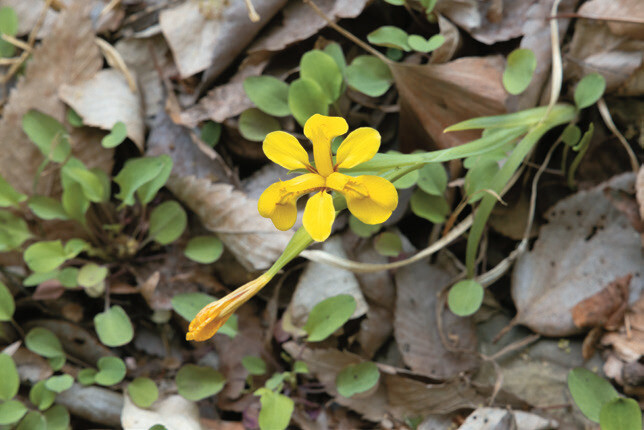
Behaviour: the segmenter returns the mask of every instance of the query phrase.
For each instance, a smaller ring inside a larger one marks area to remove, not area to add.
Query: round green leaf
[[[20,384],[20,381],[16,366],[12,357],[5,353],[0,353],[0,400],[4,401],[11,400],[18,392]]]
[[[53,406],[43,413],[47,422],[47,430],[68,430],[70,423],[70,417],[69,413],[65,407],[58,404]]]
[[[24,261],[31,270],[35,272],[50,272],[57,268],[67,260],[62,243],[59,239],[55,241],[45,241],[37,242],[29,246],[25,251],[23,255]]]
[[[448,296],[448,305],[453,314],[460,316],[469,316],[476,312],[480,307],[483,301],[484,291],[483,287],[477,282],[473,280],[464,280],[455,284],[450,290]]]
[[[71,126],[78,128],[83,126],[84,125],[82,117],[73,109],[68,107],[66,115],[67,121]]]
[[[65,127],[53,117],[32,109],[25,114],[22,119],[22,126],[25,133],[29,138],[40,150],[44,156],[57,163],[63,162],[69,155],[71,151],[68,134]]]
[[[243,87],[250,100],[261,110],[270,115],[280,117],[286,116],[291,114],[288,101],[289,85],[280,80],[271,76],[256,76],[246,78],[243,84]]]
[[[360,92],[372,97],[379,97],[386,93],[393,81],[391,72],[386,64],[376,57],[367,55],[356,57],[347,69],[347,81],[348,85]]]
[[[17,34],[18,26],[18,18],[16,12],[12,7],[7,6],[0,8],[0,34],[5,34],[10,36],[14,36]],[[5,58],[14,56],[15,52],[15,46],[4,40],[0,39],[0,57],[5,57]]]
[[[57,278],[65,288],[74,288],[78,286],[77,280],[79,269],[74,267],[65,267],[58,273]]]
[[[59,355],[61,356],[51,357],[47,359],[52,370],[57,371],[61,370],[64,365],[66,361],[66,357],[63,355]]]
[[[341,47],[338,43],[334,42],[328,45],[324,48],[324,52],[332,57],[336,63],[339,69],[343,76],[345,75],[347,65],[345,57]]]
[[[241,114],[238,125],[240,134],[248,140],[259,142],[263,141],[268,133],[282,129],[281,128],[279,121],[256,108],[251,108],[246,110]]]
[[[86,368],[88,369],[84,369],[80,370],[77,376],[77,379],[80,384],[86,386],[91,385],[95,383],[95,378],[98,372],[96,369]]]
[[[0,210],[0,252],[13,250],[18,248],[29,238],[33,237],[24,219],[16,216],[10,212],[6,211]]]
[[[121,382],[124,378],[127,371],[125,363],[119,357],[101,357],[97,363],[98,371],[94,377],[95,383],[105,386],[110,386]]]
[[[132,400],[138,407],[147,408],[151,406],[157,399],[159,394],[156,384],[150,378],[142,377],[138,377],[127,386],[128,394]]]
[[[393,182],[393,185],[398,189],[406,189],[410,188],[416,184],[418,180],[419,176],[419,170],[413,170]]]
[[[600,411],[603,405],[610,401],[618,398],[619,396],[617,392],[609,382],[589,370],[582,368],[575,368],[569,372],[567,380],[569,389],[574,401],[585,416],[589,419],[595,422],[600,422]]]
[[[135,205],[134,195],[140,188],[145,191],[137,193],[143,205],[152,200],[157,191],[164,185],[168,178],[172,168],[172,161],[170,157],[166,155],[162,155],[157,157],[148,157],[134,158],[127,160],[123,167],[113,179],[120,187],[119,193],[114,196],[123,201],[123,205]]]
[[[403,30],[394,26],[383,26],[373,31],[367,35],[367,40],[371,43],[375,45],[399,49],[405,51],[410,51],[410,47],[408,43],[408,34]]]
[[[223,252],[223,244],[216,236],[198,236],[191,239],[188,243],[184,252],[186,257],[194,261],[204,264],[209,264],[218,260]]]
[[[309,79],[316,82],[326,96],[328,104],[336,101],[340,96],[343,83],[343,77],[341,71],[333,57],[323,51],[317,50],[311,50],[303,55],[300,64],[300,78]]]
[[[15,303],[12,295],[7,287],[0,281],[0,321],[12,321],[15,310]],[[0,381],[4,379],[0,378]],[[2,367],[0,364],[0,368]]]
[[[10,400],[0,404],[0,425],[5,425],[12,424],[17,422],[27,413],[28,409],[20,402],[16,400]]]
[[[345,324],[353,314],[357,305],[355,300],[351,295],[345,294],[341,294],[324,300],[315,305],[309,314],[306,324],[303,328],[309,335],[306,341],[313,342],[322,341],[328,337]]]
[[[95,285],[104,281],[108,274],[108,270],[105,266],[100,266],[94,263],[89,263],[82,266],[79,270],[77,276],[77,282],[79,286],[86,287],[90,287]]]
[[[410,206],[414,214],[431,222],[436,223],[441,223],[445,221],[446,217],[450,210],[448,204],[443,196],[436,196],[430,195],[418,188],[412,194],[410,201]]]
[[[407,42],[410,48],[415,51],[424,53],[428,53],[440,47],[445,41],[445,37],[440,34],[436,34],[426,40],[424,37],[417,35],[409,35]]]
[[[222,125],[213,121],[208,121],[201,127],[201,138],[208,146],[215,147],[219,141],[221,136]]]
[[[417,181],[418,187],[428,194],[438,196],[442,196],[446,190],[448,178],[444,167],[439,163],[431,163],[422,167],[418,172],[419,176]]]
[[[382,228],[381,224],[372,225],[364,223],[357,218],[353,215],[350,215],[349,222],[349,226],[352,231],[357,235],[364,238],[368,238],[378,231]]]
[[[24,194],[20,193],[14,189],[12,185],[1,176],[0,177],[0,207],[12,207],[19,208],[19,203],[25,201],[28,197]]]
[[[242,364],[247,371],[251,375],[261,375],[265,374],[267,370],[267,366],[265,362],[262,358],[255,356],[246,356],[242,358]]]
[[[283,430],[287,428],[289,424],[294,408],[294,401],[288,397],[264,388],[256,390],[256,395],[261,393],[260,401],[261,407],[258,419],[260,430]]]
[[[69,389],[74,384],[74,379],[71,375],[67,374],[52,376],[45,381],[45,386],[47,389],[56,393],[60,393]]]
[[[384,256],[393,257],[397,257],[402,250],[402,242],[400,238],[397,234],[390,232],[384,232],[375,237],[374,242],[374,247],[378,253]]]
[[[28,349],[35,353],[48,358],[53,358],[63,356],[65,355],[60,342],[52,331],[41,327],[35,327],[28,332],[25,338],[25,344]]]
[[[40,411],[45,410],[49,408],[53,403],[55,401],[56,393],[50,390],[46,386],[46,380],[41,380],[31,387],[29,394],[29,398],[32,404],[34,404]]]
[[[31,411],[21,420],[19,424],[16,428],[16,430],[47,430],[47,424],[44,416],[40,413],[36,411]]]
[[[79,184],[85,197],[92,202],[103,202],[107,200],[106,190],[100,176],[87,168],[79,162],[78,163],[68,162],[63,168],[61,172],[66,178]]]
[[[328,115],[328,102],[326,96],[318,84],[314,80],[300,78],[292,82],[289,88],[288,95],[288,103],[293,115],[300,125],[303,126],[310,116],[317,114]]]
[[[581,138],[581,131],[579,127],[571,123],[564,129],[561,136],[561,140],[568,146],[575,147]]]
[[[174,241],[180,237],[187,225],[187,216],[185,211],[177,201],[166,201],[158,206],[151,212],[150,217],[149,236],[161,245],[166,245]]]
[[[121,121],[115,123],[111,130],[109,134],[103,137],[101,144],[104,148],[113,148],[119,145],[124,141],[127,136],[127,129],[125,123]]]
[[[379,379],[380,375],[376,364],[372,362],[364,362],[350,365],[341,370],[336,377],[336,387],[339,394],[348,398],[356,394],[366,392],[375,386]]]
[[[177,374],[175,380],[179,394],[188,400],[197,401],[214,395],[222,389],[225,383],[225,379],[221,373],[209,367],[187,364],[180,369]]]
[[[642,430],[642,413],[638,404],[634,399],[621,397],[612,400],[604,404],[601,408],[599,415],[599,422],[602,430]]]
[[[35,215],[44,220],[49,220],[58,219],[65,220],[69,218],[60,201],[46,196],[32,196],[29,200],[28,206]]]
[[[598,73],[592,73],[585,76],[581,79],[576,88],[574,94],[575,103],[578,109],[583,109],[590,106],[599,100],[605,91],[606,83],[605,78]]]
[[[522,93],[529,85],[537,65],[537,60],[531,49],[520,48],[513,51],[508,55],[507,61],[507,65],[502,77],[503,84],[505,88],[509,93],[514,95]]]
[[[100,340],[105,346],[115,347],[124,345],[128,343],[132,340],[134,334],[132,325],[130,320],[123,308],[119,306],[113,306],[105,311],[96,315],[94,318],[95,329]]]
[[[216,298],[207,294],[198,292],[191,292],[189,293],[183,293],[177,294],[172,298],[171,302],[173,309],[187,321],[191,321],[203,307],[216,300]]]

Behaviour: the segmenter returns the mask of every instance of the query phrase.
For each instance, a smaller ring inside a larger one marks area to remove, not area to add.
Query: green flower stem
[[[570,109],[553,109],[548,116],[532,128],[520,142],[516,146],[502,167],[495,175],[489,187],[498,194],[521,164],[525,158],[544,134],[554,127],[571,121],[575,118],[577,111],[571,106],[566,106]],[[483,231],[488,218],[497,200],[494,195],[486,194],[476,211],[473,223],[468,240],[466,252],[466,264],[468,277],[471,278],[475,275],[475,265],[478,248]]]

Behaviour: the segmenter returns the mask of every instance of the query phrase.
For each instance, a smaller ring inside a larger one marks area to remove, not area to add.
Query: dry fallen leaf
[[[244,2],[238,1],[220,4],[221,9],[213,12],[208,17],[206,12],[202,11],[198,2],[185,2],[173,8],[163,10],[160,14],[159,21],[163,33],[172,51],[176,63],[182,77],[186,78],[209,68],[208,74],[212,79],[225,69],[237,56],[256,34],[285,4],[287,0],[254,0],[253,4],[261,18],[258,22],[251,22]]]
[[[632,278],[632,273],[621,277],[610,283],[603,289],[597,293],[577,303],[571,310],[573,321],[576,326],[580,328],[604,327],[609,330],[614,329],[616,325],[620,324],[628,305],[629,291],[629,285]]]
[[[199,409],[196,403],[189,401],[178,395],[173,395],[156,402],[149,408],[144,409],[136,406],[126,393],[124,396],[124,403],[121,415],[121,425],[124,430],[137,430],[151,427],[158,424],[165,426],[169,430],[201,430],[201,426],[199,420]]]
[[[639,209],[640,217],[644,222],[644,165],[639,170],[636,180],[636,197],[639,204]]]
[[[122,57],[129,69],[134,72],[143,101],[145,117],[153,117],[163,106],[163,95],[164,89],[161,79],[168,76],[175,70],[168,47],[162,36],[158,35],[147,39],[134,38],[122,39],[117,42],[115,47]]]
[[[442,312],[442,328],[437,325],[438,293],[454,279],[447,266],[429,265],[423,261],[398,269],[395,274],[397,293],[394,326],[395,337],[404,361],[413,371],[437,379],[445,379],[455,376],[464,371],[473,369],[478,363],[476,355],[472,350],[476,349],[477,339],[473,324],[469,318],[458,317],[450,312]],[[443,331],[444,336],[449,345],[449,349],[442,343],[439,330]]]
[[[355,275],[348,270],[335,268],[331,269],[328,265],[321,263],[309,262],[299,279],[296,289],[293,295],[287,311],[291,314],[293,324],[297,327],[303,327],[311,310],[316,304],[328,298],[343,294],[348,294],[355,298],[357,305],[351,318],[357,318],[367,313],[368,307]],[[346,259],[346,254],[342,248],[341,237],[334,236],[323,243],[322,250]]]
[[[644,69],[642,65],[644,58],[644,40],[634,40],[629,37],[630,32],[617,30],[624,27],[624,23],[617,23],[611,27],[608,23],[602,20],[588,20],[582,19],[577,21],[570,46],[565,67],[566,77],[578,79],[587,74],[597,72],[603,75],[606,80],[606,92],[616,91],[621,95],[631,95],[635,96],[644,94]],[[582,15],[597,16],[612,16],[615,7],[621,10],[620,14],[626,17],[639,16],[637,8],[641,8],[641,3],[636,1],[622,0],[615,2],[611,0],[592,0],[584,3],[577,12]]]
[[[45,3],[40,0],[0,0],[0,6],[13,8],[18,19],[18,27],[17,36],[22,36],[28,34],[34,27],[45,7]],[[42,26],[36,35],[40,38],[49,35],[59,15],[59,13],[48,7]]]
[[[522,411],[516,411],[499,408],[479,407],[470,414],[458,430],[484,430],[509,429],[513,428],[523,430],[546,430],[559,428],[559,424],[556,420],[548,419],[535,414]]]
[[[59,94],[62,100],[73,108],[83,119],[84,124],[104,129],[109,131],[119,121],[125,123],[128,137],[136,144],[140,151],[144,151],[145,128],[139,93],[131,90],[124,75],[116,69],[106,69],[99,72],[88,80],[69,85],[60,86]]]
[[[121,413],[123,409],[124,403],[123,395],[110,389],[94,386],[85,387],[75,382],[71,388],[56,395],[56,403],[62,405],[68,409],[69,413],[94,423],[102,424],[111,428],[118,428],[121,424]],[[88,407],[89,401],[91,398],[91,407]]]
[[[304,40],[318,33],[320,29],[324,28],[327,24],[309,5],[303,2],[289,2],[287,6],[283,8],[283,19],[281,23],[268,29],[266,33],[255,41],[249,49],[250,55],[266,52],[278,52],[299,41]],[[367,4],[367,0],[318,0],[314,2],[330,19],[335,20],[342,18],[353,18],[359,15]]]
[[[31,109],[36,109],[63,122],[67,110],[56,94],[61,85],[78,83],[90,78],[100,69],[103,60],[97,47],[94,42],[95,35],[88,14],[88,5],[83,1],[77,1],[59,15],[51,35],[45,38],[40,46],[36,47],[32,54],[33,59],[28,63],[24,77],[20,78],[16,87],[11,93],[0,121],[0,151],[3,155],[0,159],[0,172],[19,192],[31,193],[34,176],[43,158],[36,146],[32,144],[22,130],[22,116]],[[104,149],[94,140],[77,140],[73,142],[73,154],[81,159],[89,168],[98,167],[107,172],[111,172],[112,160],[112,151]],[[40,179],[38,192],[46,195],[59,189],[54,185],[58,182],[55,174]]]
[[[504,61],[499,55],[489,57],[467,57],[443,64],[414,65],[404,64],[390,65],[400,97],[400,143],[410,149],[417,149],[420,142],[434,141],[439,148],[446,148],[459,145],[479,137],[479,132],[470,132],[442,133],[445,128],[458,122],[475,117],[505,113],[505,102],[508,96],[502,84],[501,77],[504,67]]]
[[[605,334],[600,342],[605,346],[611,346],[614,354],[622,361],[626,363],[633,363],[638,361],[644,353],[644,296],[641,296],[633,305],[627,314],[623,324],[618,331]]]
[[[512,293],[518,313],[515,322],[526,325],[536,332],[549,336],[563,336],[579,333],[580,329],[575,326],[570,311],[578,302],[598,292],[617,277],[633,274],[630,297],[632,301],[637,298],[644,287],[644,277],[642,271],[644,264],[639,236],[633,229],[628,220],[605,196],[603,190],[607,187],[624,190],[632,190],[634,174],[623,174],[588,191],[582,191],[559,202],[545,215],[549,223],[541,228],[539,237],[531,251],[524,254],[517,261],[512,277]]]

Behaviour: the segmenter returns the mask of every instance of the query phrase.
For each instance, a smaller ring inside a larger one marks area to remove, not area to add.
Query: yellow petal
[[[304,227],[311,237],[316,241],[325,241],[330,235],[333,222],[335,218],[335,209],[333,205],[333,199],[329,193],[322,191],[311,196],[307,202],[303,216],[303,223]]]
[[[339,173],[335,172],[327,178],[326,183],[327,187],[340,192],[345,196],[348,208],[353,215],[366,224],[378,224],[387,220],[398,204],[398,197],[397,192],[392,183],[381,177],[368,175],[352,177]]]
[[[297,216],[296,201],[302,195],[324,187],[325,183],[325,179],[317,174],[310,173],[301,175],[288,181],[280,181],[269,186],[261,195],[258,202],[258,210],[261,216],[271,219],[276,228],[283,231],[291,228],[295,223]]]
[[[323,176],[329,176],[333,171],[333,166],[331,148],[331,143],[332,139],[345,133],[348,131],[348,124],[342,117],[332,117],[315,114],[308,119],[304,127],[304,134],[312,143],[315,163],[317,171]]]
[[[265,286],[272,277],[266,273],[256,279],[240,287],[224,297],[207,305],[195,317],[190,324],[188,333],[186,335],[186,340],[204,341],[212,337],[238,308]]]
[[[341,144],[337,153],[336,162],[339,168],[351,168],[371,159],[378,151],[380,145],[381,137],[378,131],[369,127],[362,127],[351,132]]]
[[[293,170],[297,169],[306,168],[310,166],[308,154],[295,137],[283,131],[276,131],[268,134],[263,143],[263,151],[268,158],[275,163],[289,170]]]

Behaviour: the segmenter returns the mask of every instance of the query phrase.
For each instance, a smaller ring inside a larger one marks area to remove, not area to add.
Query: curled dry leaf
[[[57,93],[61,85],[81,82],[92,77],[102,67],[102,58],[94,40],[95,36],[88,13],[88,5],[83,1],[77,1],[59,15],[51,35],[45,38],[40,46],[35,48],[32,54],[33,60],[28,63],[24,77],[20,79],[15,89],[11,92],[0,123],[0,151],[3,155],[0,159],[0,171],[5,179],[20,192],[31,193],[33,179],[43,158],[36,146],[32,144],[22,130],[22,116],[31,109],[36,109],[64,123],[66,108],[58,98]],[[98,167],[107,172],[111,171],[112,161],[112,151],[104,149],[93,140],[84,141],[78,140],[72,142],[74,155],[79,157],[89,168]],[[58,192],[56,175],[50,175],[40,179],[38,192],[45,195]]]
[[[367,313],[368,307],[357,280],[353,273],[344,269],[336,269],[330,270],[329,266],[323,263],[309,262],[299,279],[297,286],[288,309],[294,325],[298,327],[304,326],[310,312],[316,304],[328,298],[343,294],[349,294],[355,299],[357,306],[351,318],[357,318]],[[323,250],[346,259],[346,254],[342,248],[341,238],[335,236],[323,242]]]
[[[121,426],[121,414],[124,403],[123,395],[109,389],[95,386],[84,387],[77,383],[74,383],[71,388],[56,395],[56,403],[63,405],[72,414],[91,422],[96,423],[115,428]],[[91,403],[91,407],[87,406]]]
[[[641,296],[633,305],[629,311],[623,324],[618,331],[605,334],[600,342],[605,346],[611,346],[615,355],[623,362],[629,363],[633,363],[638,361],[644,353],[644,296]]]
[[[630,33],[616,30],[624,27],[624,23],[615,23],[612,27],[606,22],[602,20],[587,20],[583,19],[577,21],[567,56],[571,60],[566,63],[565,71],[567,77],[577,80],[590,73],[597,72],[603,75],[606,80],[606,92],[616,91],[621,95],[631,95],[635,96],[644,94],[644,68],[642,64],[644,57],[644,40],[635,40],[630,38]],[[614,2],[607,0],[593,0],[584,3],[578,11],[579,14],[593,16],[611,16],[614,7],[621,9],[620,15],[624,14],[627,18],[633,16],[638,16],[637,8],[641,8],[641,3],[625,0]]]
[[[632,273],[621,277],[610,283],[602,290],[576,304],[571,311],[574,324],[580,328],[604,327],[609,330],[614,329],[621,323],[628,304],[629,292],[629,285],[632,278]]]
[[[113,69],[106,69],[100,71],[88,80],[74,84],[61,86],[59,93],[61,99],[71,106],[83,119],[84,124],[101,128],[109,131],[119,121],[125,123],[128,137],[136,144],[140,151],[144,151],[145,131],[139,94],[131,90],[124,75],[120,71]]]
[[[250,55],[264,52],[278,52],[299,41],[304,40],[318,33],[320,29],[324,28],[327,24],[309,5],[303,2],[290,2],[283,10],[283,19],[281,23],[272,27],[261,37],[254,42],[249,49]],[[367,4],[367,0],[316,0],[316,4],[330,19],[335,20],[342,18],[353,18],[359,15]]]
[[[126,393],[124,397],[123,409],[121,413],[121,425],[124,430],[132,430],[147,429],[158,424],[162,425],[169,429],[196,430],[202,430],[199,420],[199,409],[196,403],[189,401],[178,395],[172,395],[167,398],[157,402],[147,409],[140,408],[135,405]]]
[[[253,106],[253,104],[245,93],[243,86],[243,81],[250,76],[256,76],[262,73],[268,62],[262,61],[257,64],[253,65],[248,64],[244,66],[232,77],[228,83],[216,87],[211,90],[195,105],[182,112],[180,116],[181,123],[189,127],[193,127],[197,126],[199,122],[210,119],[216,122],[222,122],[227,119],[238,115],[247,109]]]
[[[208,14],[201,10],[199,2],[185,2],[173,8],[164,10],[160,13],[159,22],[164,36],[168,42],[181,76],[185,78],[205,70],[210,67],[209,74],[212,79],[227,67],[265,24],[284,6],[287,0],[253,0],[253,4],[261,18],[258,22],[250,22],[244,2],[238,1],[226,3],[221,3],[220,10],[212,11]]]
[[[479,407],[470,414],[465,421],[459,428],[459,430],[490,430],[504,428],[512,428],[524,430],[542,430],[560,428],[557,420],[547,419],[536,414],[520,411],[509,410],[501,408]]]
[[[458,122],[475,117],[505,113],[505,102],[508,96],[502,84],[501,78],[504,67],[504,60],[498,55],[488,57],[467,57],[443,64],[414,65],[394,63],[390,65],[400,97],[400,135],[401,143],[410,149],[416,149],[419,142],[433,140],[440,149],[459,145],[479,137],[478,131],[470,132],[442,133],[445,128]]]
[[[128,68],[134,73],[144,104],[143,109],[146,117],[153,117],[163,106],[163,90],[162,78],[168,76],[175,70],[170,55],[169,49],[162,36],[158,35],[146,39],[132,38],[122,39],[116,43],[115,48],[120,54]]]
[[[436,64],[445,63],[451,60],[454,56],[457,50],[461,45],[462,42],[459,30],[454,24],[442,15],[438,14],[438,21],[440,33],[445,39],[444,43],[438,48],[431,53],[430,64]]]
[[[512,277],[512,293],[518,313],[515,322],[526,325],[536,332],[548,336],[563,336],[579,333],[580,329],[574,324],[570,310],[582,300],[600,291],[606,285],[617,278],[632,273],[630,302],[637,298],[644,287],[644,277],[642,271],[644,264],[639,236],[632,228],[628,220],[605,196],[603,190],[607,187],[633,192],[634,174],[623,174],[588,191],[582,191],[559,202],[545,215],[549,223],[541,228],[539,238],[531,251],[522,255],[517,261]]]

